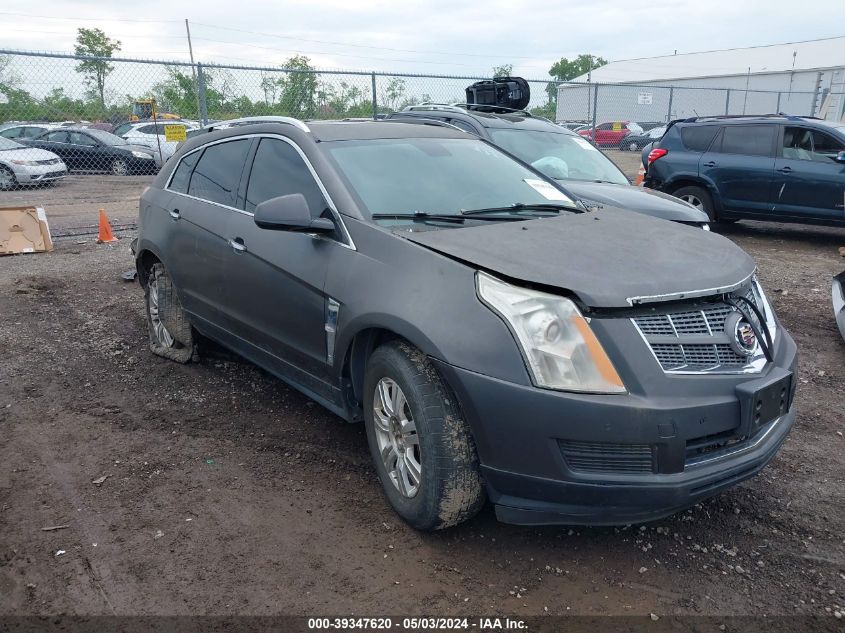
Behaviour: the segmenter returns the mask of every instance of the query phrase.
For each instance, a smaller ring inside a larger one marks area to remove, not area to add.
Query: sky
[[[41,0],[37,3],[5,3],[0,14],[0,48],[45,51],[72,51],[77,27],[100,28],[123,44],[119,56],[174,60],[189,60],[184,19],[189,19],[196,61],[276,66],[295,54],[308,56],[315,68],[390,71],[431,74],[489,76],[496,65],[513,64],[513,74],[542,80],[555,60],[587,53],[612,60],[799,41],[845,34],[844,0],[816,0],[798,5],[792,0],[700,0],[693,2],[658,0],[639,2],[616,0],[521,2],[517,0],[460,1],[312,0],[245,0],[237,4],[187,0],[178,3],[149,0],[144,4],[63,0]]]

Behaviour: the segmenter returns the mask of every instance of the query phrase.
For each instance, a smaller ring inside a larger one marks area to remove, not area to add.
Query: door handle
[[[785,174],[788,174],[792,172],[792,168],[788,166],[785,166],[777,170],[778,171]]]
[[[173,210],[169,210],[169,214],[173,220],[179,220],[181,217],[180,211],[177,209],[171,209]]]
[[[243,241],[243,239],[238,237],[239,238],[234,238],[229,240],[229,244],[232,249],[237,253],[241,253],[246,252],[247,249]]]
[[[716,167],[717,163],[713,161],[709,161],[705,163],[703,163],[704,168],[705,167],[710,168]]]

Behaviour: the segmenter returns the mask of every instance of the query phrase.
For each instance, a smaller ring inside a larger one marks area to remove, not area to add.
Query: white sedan
[[[178,145],[177,141],[167,141],[164,126],[182,126],[189,130],[196,129],[199,125],[186,121],[177,121],[161,120],[156,122],[148,121],[124,123],[116,128],[113,133],[123,138],[132,145],[142,145],[154,150],[159,165],[163,164],[167,159],[175,153]]]
[[[54,153],[41,149],[26,146],[9,139],[0,137],[0,190],[6,190],[15,188],[19,186],[32,185],[57,181],[67,176],[67,168],[63,161]]]

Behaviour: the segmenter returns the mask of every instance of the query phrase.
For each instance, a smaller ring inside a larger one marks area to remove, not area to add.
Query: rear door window
[[[700,152],[706,152],[719,129],[718,126],[705,126],[685,127],[681,129],[681,136],[684,146],[691,151]]]
[[[776,125],[725,125],[723,131],[721,149],[721,153],[755,156],[771,156],[773,143],[777,129]]]
[[[18,138],[22,136],[23,128],[10,128],[5,130],[0,131],[0,136],[11,139]]]
[[[151,124],[138,128],[137,132],[144,134],[155,135],[164,133],[163,126],[156,126],[155,124]]]
[[[235,207],[237,190],[251,140],[241,139],[208,146],[204,151],[193,172],[188,189],[188,194],[206,200],[229,206]]]
[[[319,217],[328,206],[318,185],[304,161],[295,148],[288,143],[278,139],[266,138],[260,141],[253,163],[246,194],[246,211],[253,213],[257,205],[271,198],[298,193],[304,196],[314,217]]]
[[[61,143],[69,143],[69,134],[65,131],[56,131],[50,133],[46,135],[45,140],[52,142]]]
[[[70,143],[83,146],[90,146],[92,147],[97,145],[97,142],[91,137],[85,134],[77,132],[70,133]]]
[[[40,135],[45,132],[48,128],[32,127],[28,127],[22,129],[20,136],[23,138],[34,138]]]

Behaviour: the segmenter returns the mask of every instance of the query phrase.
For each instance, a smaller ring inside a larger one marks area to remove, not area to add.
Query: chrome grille
[[[751,357],[739,354],[731,347],[729,335],[725,330],[725,324],[729,315],[737,310],[732,306],[723,302],[698,305],[694,308],[676,308],[670,311],[652,313],[634,317],[632,320],[648,344],[664,371],[673,372],[730,372],[745,371],[763,355],[760,351]],[[750,287],[741,293],[759,307],[756,295]]]

